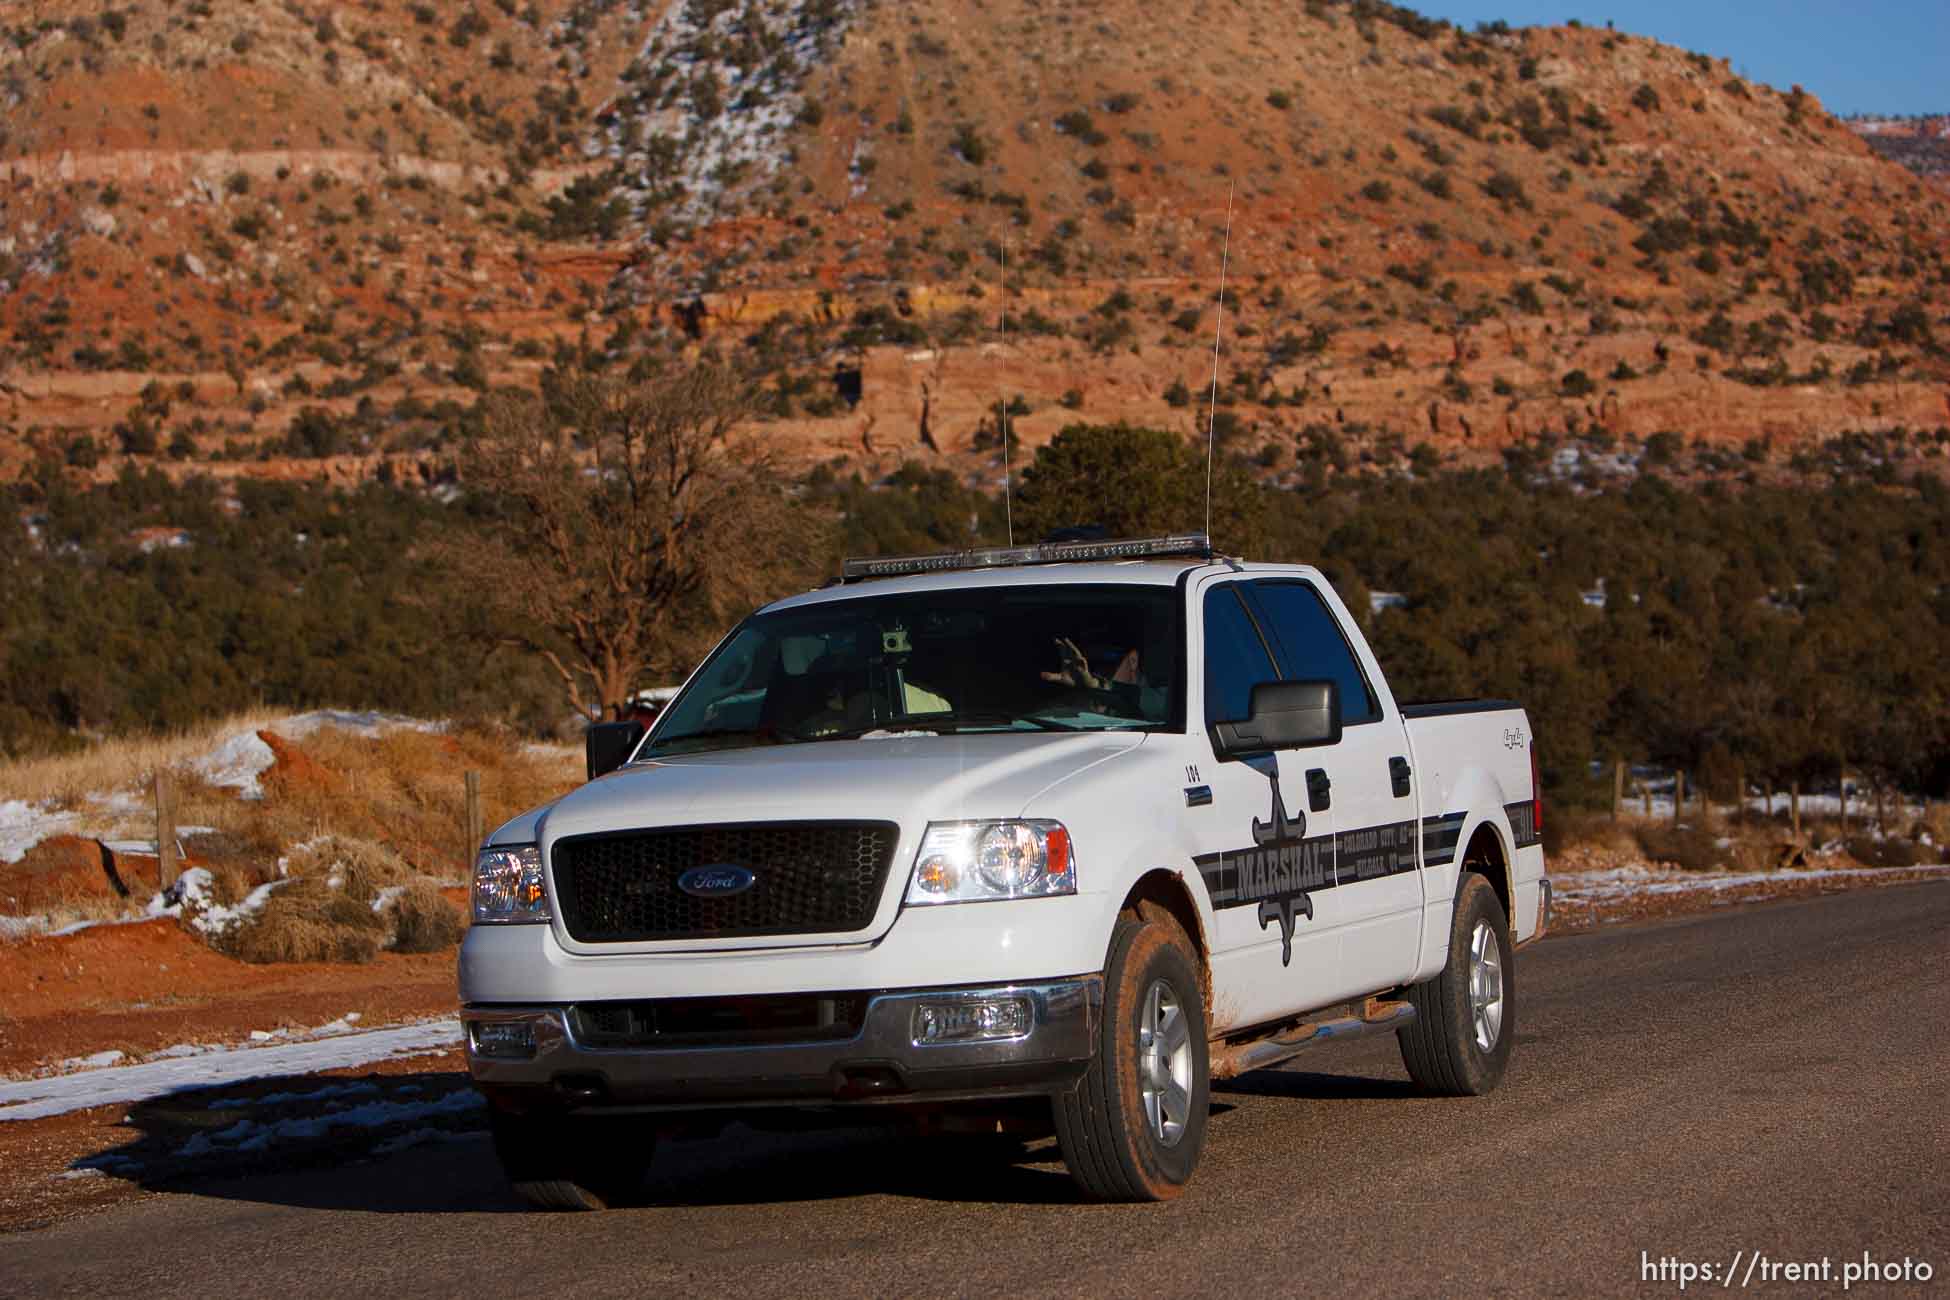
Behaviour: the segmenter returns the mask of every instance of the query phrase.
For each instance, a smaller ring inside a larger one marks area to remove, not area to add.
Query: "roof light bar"
[[[1213,553],[1208,534],[1197,533],[1151,538],[1102,541],[1048,542],[1025,546],[980,548],[926,555],[848,558],[843,563],[842,580],[848,582],[913,574],[1099,560],[1160,558],[1176,556],[1210,558]]]

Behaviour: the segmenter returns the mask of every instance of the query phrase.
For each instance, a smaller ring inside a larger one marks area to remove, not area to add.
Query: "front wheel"
[[[602,1210],[621,1202],[637,1191],[650,1164],[656,1143],[656,1133],[635,1117],[608,1117],[550,1114],[513,1114],[490,1108],[490,1128],[495,1151],[515,1192],[536,1208],[560,1210]]]
[[[1417,1013],[1416,1021],[1398,1033],[1404,1063],[1412,1079],[1426,1090],[1449,1095],[1481,1095],[1494,1090],[1506,1069],[1516,1030],[1515,970],[1507,920],[1501,904],[1488,880],[1472,871],[1461,876],[1452,922],[1448,960],[1439,976],[1409,989],[1409,998]]]
[[[1188,1183],[1202,1148],[1209,1108],[1209,1060],[1202,988],[1190,943],[1174,922],[1123,918],[1114,930],[1105,970],[1105,1007],[1095,1058],[1076,1088],[1053,1103],[1060,1148],[1073,1178],[1088,1197],[1110,1201],[1154,1201],[1175,1198]]]

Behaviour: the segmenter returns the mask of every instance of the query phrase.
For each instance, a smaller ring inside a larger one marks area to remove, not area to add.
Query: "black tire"
[[[490,1109],[490,1125],[495,1151],[516,1194],[540,1209],[585,1211],[602,1210],[627,1201],[640,1187],[654,1154],[656,1133],[634,1118],[545,1114],[516,1114]]]
[[[1187,1184],[1199,1160],[1209,1112],[1209,1057],[1202,987],[1192,947],[1176,923],[1125,918],[1117,922],[1105,965],[1105,1008],[1095,1058],[1074,1090],[1055,1099],[1053,1110],[1059,1145],[1073,1178],[1088,1198],[1107,1201],[1157,1201],[1175,1198]],[[1182,1043],[1188,1053],[1168,1052],[1164,1069],[1178,1088],[1164,1091],[1175,1098],[1182,1091],[1182,1120],[1173,1124],[1169,1105],[1163,1137],[1147,1111],[1140,1073],[1142,1024],[1166,1004],[1163,995],[1156,1009],[1149,999],[1155,985],[1174,1003],[1185,1035],[1167,1034],[1169,1043]]]
[[[1398,1032],[1403,1061],[1412,1079],[1424,1089],[1443,1095],[1483,1095],[1494,1089],[1504,1074],[1516,1034],[1517,1014],[1515,967],[1507,918],[1490,882],[1480,874],[1465,871],[1460,878],[1445,967],[1437,977],[1412,987],[1408,996],[1418,1015],[1414,1023]],[[1486,927],[1485,944],[1494,944],[1501,994],[1489,1047],[1482,1046],[1472,992],[1473,949],[1479,926]]]

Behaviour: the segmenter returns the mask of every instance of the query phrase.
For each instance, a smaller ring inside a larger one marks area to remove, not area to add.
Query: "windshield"
[[[753,616],[730,636],[669,708],[639,758],[768,744],[968,732],[1133,730],[1168,727],[1178,715],[1179,665],[1178,597],[1174,588],[1130,585],[977,588],[858,598]]]

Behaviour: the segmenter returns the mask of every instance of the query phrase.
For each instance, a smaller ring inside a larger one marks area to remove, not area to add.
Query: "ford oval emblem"
[[[750,870],[731,864],[713,864],[687,870],[677,877],[677,888],[688,894],[702,898],[729,897],[749,890],[755,883],[756,877]]]

